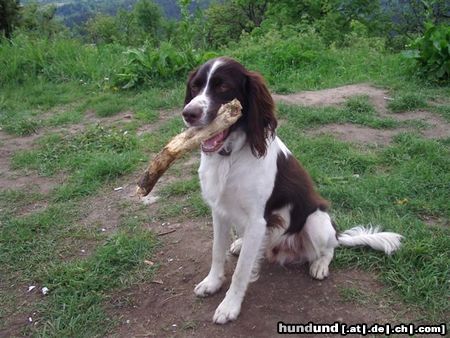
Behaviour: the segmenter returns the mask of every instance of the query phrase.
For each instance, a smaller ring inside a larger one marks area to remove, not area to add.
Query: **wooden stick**
[[[198,147],[202,142],[211,138],[234,124],[241,116],[242,107],[239,100],[235,99],[227,104],[222,105],[218,112],[217,116],[209,125],[202,127],[192,127],[174,137],[153,159],[139,180],[136,192],[141,197],[148,195],[151,191],[158,180],[175,160],[189,151]]]

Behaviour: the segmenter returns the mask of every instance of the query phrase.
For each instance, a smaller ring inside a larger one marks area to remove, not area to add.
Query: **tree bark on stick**
[[[217,116],[209,125],[202,127],[192,127],[179,134],[172,139],[153,159],[141,177],[138,183],[136,192],[139,196],[143,197],[149,194],[158,180],[175,160],[189,151],[198,147],[201,143],[228,128],[236,122],[241,116],[242,107],[239,100],[235,99],[227,104],[222,105],[218,112]]]

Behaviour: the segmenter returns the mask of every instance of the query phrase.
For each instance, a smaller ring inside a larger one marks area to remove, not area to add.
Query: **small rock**
[[[114,188],[114,191],[120,191],[124,189],[122,186],[120,187]]]
[[[33,285],[28,287],[28,292],[30,292],[34,289],[35,289],[36,286]]]
[[[41,291],[43,295],[47,295],[49,291],[50,290],[46,287],[43,287],[41,290]]]

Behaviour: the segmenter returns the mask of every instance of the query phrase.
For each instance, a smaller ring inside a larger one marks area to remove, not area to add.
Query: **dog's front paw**
[[[227,295],[217,308],[213,317],[213,322],[217,324],[224,324],[230,321],[236,320],[240,312],[241,305],[241,301],[233,297],[227,297]]]
[[[207,276],[206,278],[195,287],[194,292],[198,297],[206,297],[214,294],[218,291],[219,291],[223,283],[224,278]]]

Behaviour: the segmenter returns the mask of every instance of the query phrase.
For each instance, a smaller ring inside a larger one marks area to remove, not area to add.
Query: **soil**
[[[286,95],[280,95],[276,94],[272,95],[275,101],[291,104],[295,104],[307,106],[326,106],[342,104],[351,97],[356,96],[368,96],[370,100],[378,111],[382,113],[386,113],[386,102],[389,98],[386,90],[374,87],[369,84],[355,84],[353,85],[348,85],[334,88],[315,91],[307,91]]]
[[[305,266],[284,267],[267,264],[263,265],[260,278],[249,286],[238,320],[223,326],[212,324],[212,317],[215,309],[222,300],[229,285],[236,258],[230,256],[227,265],[227,281],[219,293],[208,298],[200,299],[193,294],[193,287],[208,273],[212,241],[211,223],[187,222],[167,226],[157,225],[150,226],[156,233],[164,233],[171,229],[176,231],[162,237],[163,246],[154,259],[160,266],[153,280],[115,296],[110,304],[123,304],[120,299],[127,298],[128,305],[116,309],[111,305],[110,312],[120,314],[119,328],[109,337],[277,337],[276,329],[278,320],[287,323],[333,323],[337,321],[349,324],[364,323],[391,323],[408,322],[415,319],[416,314],[400,302],[394,302],[386,296],[385,289],[376,279],[374,275],[353,269],[338,270],[332,267],[330,277],[323,281],[313,280],[309,275]],[[346,301],[342,295],[348,289],[358,289],[362,296],[354,301]]]
[[[413,128],[378,129],[346,123],[347,124],[328,124],[312,130],[308,130],[307,134],[313,135],[322,134],[330,134],[339,140],[370,145],[379,145],[383,146],[387,145],[392,141],[393,137],[403,132],[410,131],[418,131],[422,136],[432,139],[441,139],[450,137],[450,123],[438,115],[422,110],[418,111],[392,114],[388,112],[387,103],[390,99],[387,91],[367,84],[354,84],[335,88],[316,91],[308,91],[286,95],[273,94],[273,98],[278,102],[308,106],[326,106],[339,105],[343,103],[352,96],[359,95],[363,95],[368,96],[370,101],[374,106],[380,117],[387,117],[399,121],[421,121],[428,125],[428,128],[417,130]]]
[[[386,288],[378,282],[375,275],[351,268],[338,269],[331,265],[331,276],[323,281],[312,280],[305,266],[282,267],[275,265],[264,264],[259,280],[249,286],[238,320],[222,326],[213,324],[212,317],[215,309],[223,298],[229,284],[236,258],[230,257],[227,266],[227,280],[222,290],[216,295],[203,299],[196,298],[192,288],[208,274],[212,241],[212,228],[209,219],[185,220],[179,224],[168,219],[162,224],[149,224],[148,228],[160,234],[162,245],[153,260],[160,265],[153,279],[112,296],[106,310],[120,322],[110,337],[275,337],[278,320],[287,323],[333,323],[337,321],[348,323],[394,323],[414,321],[420,314],[417,310],[411,309],[386,292]],[[313,92],[305,92],[289,95],[274,95],[275,100],[292,104],[313,105],[339,105],[352,95],[368,95],[381,116],[389,116],[398,120],[423,120],[432,127],[422,131],[425,137],[440,138],[449,136],[450,126],[439,116],[423,111],[400,114],[389,114],[386,109],[387,91],[366,84],[341,87]],[[158,204],[158,188],[144,201],[139,201],[134,195],[135,183],[141,171],[121,179],[122,189],[115,191],[113,186],[106,193],[86,201],[86,216],[82,223],[87,226],[96,226],[112,232],[119,223],[122,211],[121,203],[135,204],[146,202],[150,217]],[[11,170],[11,157],[17,150],[34,148],[36,139],[49,129],[27,137],[14,137],[0,131],[0,185],[2,189],[36,189],[46,195],[58,184],[63,182],[65,177],[49,178],[40,176],[36,173]],[[369,144],[387,145],[393,136],[406,129],[380,130],[348,124],[330,124],[309,132],[313,134],[330,133],[335,137],[347,141]],[[83,123],[51,130],[58,131],[79,132],[92,123],[117,124],[133,120],[133,112],[124,112],[111,118],[101,119],[88,112]],[[179,111],[167,111],[156,124],[141,126],[137,132],[142,133],[153,130]],[[9,334],[19,334],[24,325],[28,325],[25,317],[22,327],[14,321],[14,327],[5,328]],[[158,184],[162,185],[174,179],[168,171]],[[357,290],[357,296],[350,299],[344,295],[346,290]],[[188,167],[198,166],[198,158],[186,161]]]

